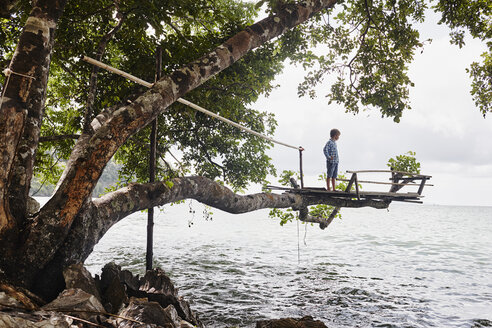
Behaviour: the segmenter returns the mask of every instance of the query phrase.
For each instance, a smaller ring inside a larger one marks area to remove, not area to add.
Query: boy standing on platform
[[[338,173],[338,166],[339,160],[337,146],[336,142],[339,138],[341,134],[338,129],[332,129],[330,132],[330,140],[326,144],[323,149],[324,154],[326,158],[327,170],[327,177],[326,181],[327,185],[327,190],[330,191],[330,180],[333,188],[332,190],[335,191],[336,180]]]

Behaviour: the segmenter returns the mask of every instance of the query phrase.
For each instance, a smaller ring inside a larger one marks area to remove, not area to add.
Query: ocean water
[[[257,320],[310,315],[332,327],[492,327],[492,207],[470,207],[392,204],[388,211],[368,208],[344,209],[342,220],[336,220],[324,231],[316,225],[291,223],[282,227],[274,220],[269,218],[267,209],[237,216],[215,210],[210,219],[202,213],[204,207],[196,202],[187,202],[181,205],[167,206],[156,214],[154,232],[154,264],[165,270],[207,327],[254,327]],[[143,274],[145,265],[146,213],[136,213],[117,224],[105,235],[86,262],[87,269],[98,274],[105,263],[112,261],[136,273]]]

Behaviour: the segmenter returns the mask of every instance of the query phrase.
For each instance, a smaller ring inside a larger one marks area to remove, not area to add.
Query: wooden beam
[[[350,180],[344,179],[338,179],[336,180],[345,181],[349,181],[349,182],[345,190],[345,192],[350,192],[352,186],[355,181],[356,175],[356,173],[353,173]]]
[[[405,186],[409,185],[411,186],[413,185],[418,186],[421,184],[413,183],[405,183],[407,184],[401,183],[394,183],[386,182],[372,181],[358,180],[359,183],[368,183],[373,184],[392,185],[396,185]],[[351,181],[351,179],[338,179],[336,180],[343,181]],[[431,184],[425,184],[425,186],[434,186]]]
[[[411,175],[417,177],[426,177],[431,178],[432,176],[417,174],[418,173],[405,172],[401,171],[383,170],[364,170],[352,171],[348,170],[345,172],[350,173],[397,173],[405,175]]]
[[[422,179],[421,183],[417,192],[420,196],[422,193],[423,189],[425,185],[425,183],[427,179]]]
[[[353,173],[355,178],[354,180],[356,192],[357,200],[360,200],[359,189],[357,175],[357,173]]]

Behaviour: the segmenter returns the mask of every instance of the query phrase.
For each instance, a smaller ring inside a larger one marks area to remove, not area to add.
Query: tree
[[[54,297],[63,286],[61,271],[67,264],[83,261],[90,253],[97,242],[114,223],[136,211],[188,198],[234,213],[241,213],[263,208],[292,208],[306,214],[307,205],[326,204],[341,207],[387,207],[389,202],[341,200],[332,198],[307,198],[300,195],[264,193],[242,196],[223,186],[223,181],[239,190],[249,183],[263,181],[273,168],[264,152],[270,145],[173,103],[183,95],[204,105],[219,104],[223,114],[261,132],[273,133],[275,121],[266,114],[246,108],[261,93],[268,93],[272,88],[273,77],[281,70],[283,61],[288,57],[313,69],[299,91],[313,95],[312,89],[325,73],[340,72],[341,77],[331,90],[331,99],[345,104],[348,110],[357,112],[360,106],[378,106],[383,115],[399,120],[404,109],[408,107],[407,89],[412,83],[405,73],[414,51],[423,45],[411,23],[423,19],[426,6],[422,1],[347,1],[332,9],[337,0],[315,0],[298,3],[291,1],[268,1],[270,16],[252,25],[253,5],[229,0],[174,1],[170,0],[74,2],[47,0],[37,0],[31,9],[27,1],[9,1],[8,8],[15,8],[15,12],[2,13],[2,21],[3,54],[12,54],[9,67],[12,72],[4,83],[0,128],[0,247],[3,255],[0,261],[0,273],[4,279],[31,289],[48,299]],[[159,43],[167,50],[165,75],[148,91],[80,63],[78,56],[88,52],[151,81],[153,47]],[[148,135],[144,128],[159,115],[162,157],[174,147],[182,151],[182,169],[176,170],[163,158],[159,172],[160,182],[146,183],[141,163]],[[105,167],[115,154],[117,159],[124,162],[123,177],[134,182],[93,200],[91,195]],[[58,181],[57,188],[48,202],[40,210],[29,210],[29,191],[35,166],[42,176]],[[60,178],[53,169],[59,165],[50,160],[53,155],[68,158]],[[328,54],[320,55],[310,49],[321,44],[328,44]],[[480,1],[475,1],[485,18],[490,17],[490,8]],[[191,177],[183,176],[191,169],[200,175]],[[334,23],[325,21],[327,14],[337,19]],[[478,29],[491,29],[488,25],[480,25]]]

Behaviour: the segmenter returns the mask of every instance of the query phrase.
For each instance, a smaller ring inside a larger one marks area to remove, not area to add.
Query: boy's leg
[[[326,187],[327,191],[330,191],[330,185],[332,166],[331,168],[331,163],[327,160],[326,164],[327,170]]]
[[[333,165],[331,177],[332,177],[332,181],[333,191],[336,191],[336,178],[338,175],[338,163],[334,163]]]

